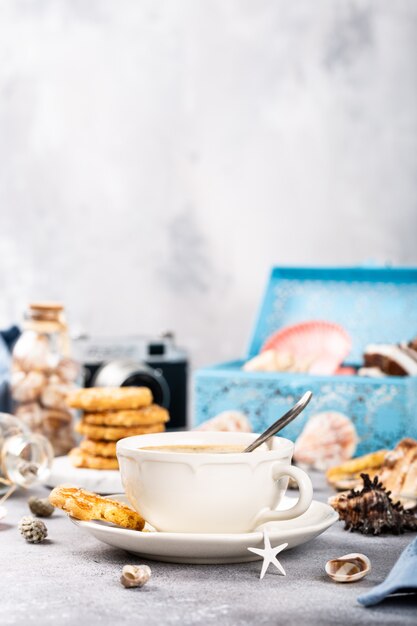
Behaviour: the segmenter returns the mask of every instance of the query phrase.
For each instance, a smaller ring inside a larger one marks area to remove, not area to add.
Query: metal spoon
[[[273,424],[242,452],[251,452],[254,450],[286,426],[302,412],[309,402],[313,395],[311,391],[307,391],[292,408]]]

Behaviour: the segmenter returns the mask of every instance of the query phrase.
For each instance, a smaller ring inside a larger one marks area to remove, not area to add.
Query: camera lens
[[[169,390],[164,378],[157,370],[152,370],[151,372],[143,371],[138,371],[133,373],[122,383],[121,387],[134,386],[143,386],[147,387],[151,390],[153,397],[155,403],[167,408],[169,404]]]
[[[122,387],[133,386],[143,386],[147,387],[151,390],[155,403],[168,409],[170,402],[170,389],[162,373],[159,369],[155,369],[144,363],[122,359],[106,362],[94,375],[91,382],[91,386],[118,386]]]

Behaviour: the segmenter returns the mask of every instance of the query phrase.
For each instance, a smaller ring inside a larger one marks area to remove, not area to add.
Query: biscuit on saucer
[[[62,509],[68,513],[74,518],[86,521],[95,520],[103,520],[129,529],[142,530],[144,526],[145,522],[141,515],[117,501],[105,498],[98,495],[79,488],[62,485],[53,489],[49,496],[49,501],[55,506]]]

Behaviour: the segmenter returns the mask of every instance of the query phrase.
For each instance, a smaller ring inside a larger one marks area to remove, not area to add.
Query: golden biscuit
[[[92,455],[84,452],[81,448],[73,448],[68,455],[74,467],[102,470],[117,470],[119,467],[118,462],[116,457],[108,457]]]
[[[86,521],[93,520],[103,520],[129,529],[142,530],[146,521],[141,517],[142,516],[125,505],[114,500],[108,499],[79,488],[62,485],[53,489],[49,496],[49,501],[55,506],[62,509],[68,513],[74,518]]]
[[[80,442],[79,447],[82,451],[89,455],[105,457],[116,457],[116,441],[105,441],[84,439]]]
[[[125,409],[136,409],[150,405],[153,399],[151,391],[145,387],[92,387],[77,390],[69,393],[66,399],[68,406],[86,411],[103,411]]]
[[[121,427],[99,426],[87,424],[82,420],[74,426],[76,431],[90,439],[97,440],[116,441],[125,437],[143,434],[163,432],[165,429],[164,423],[143,426]]]
[[[122,426],[126,427],[148,425],[165,422],[169,421],[169,415],[167,410],[157,405],[153,404],[138,410],[107,411],[96,413],[85,413],[83,419],[86,424],[113,426]]]

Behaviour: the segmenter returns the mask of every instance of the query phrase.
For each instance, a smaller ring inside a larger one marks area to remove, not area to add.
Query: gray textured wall
[[[417,7],[413,0],[346,1],[324,0],[214,0],[210,1],[176,0],[2,0],[0,7],[0,290],[0,323],[16,318],[30,297],[51,297],[65,300],[73,324],[99,333],[148,332],[173,327],[198,364],[239,355],[245,346],[270,264],[349,264],[369,258],[403,264],[417,264]]]

